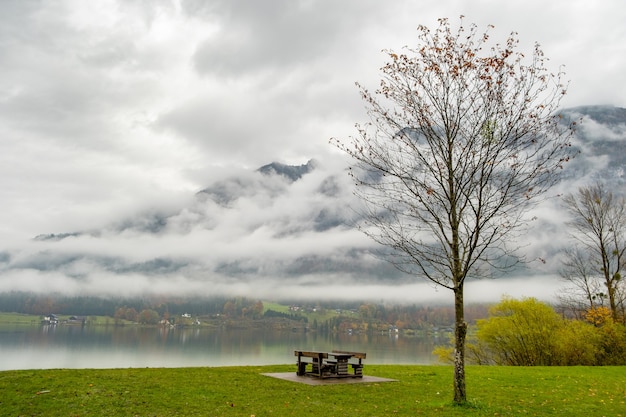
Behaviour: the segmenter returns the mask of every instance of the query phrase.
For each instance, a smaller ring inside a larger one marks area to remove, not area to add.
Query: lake
[[[58,325],[54,326],[28,325],[5,326],[0,326],[0,370],[74,368],[186,367],[286,364],[295,363],[293,350],[310,350],[329,351],[334,349],[367,352],[366,364],[431,364],[437,362],[432,353],[434,347],[445,342],[446,338],[439,340],[427,337],[407,337],[396,334],[342,334],[326,335],[313,332],[282,332],[263,330],[219,330],[203,328],[166,328]]]

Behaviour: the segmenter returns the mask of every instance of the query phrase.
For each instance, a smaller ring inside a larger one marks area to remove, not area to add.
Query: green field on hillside
[[[296,316],[306,317],[310,325],[315,319],[319,324],[334,317],[342,315],[358,318],[359,315],[349,310],[338,312],[334,309],[321,309],[317,311],[312,311],[307,309],[297,310],[296,311],[290,310],[290,306],[273,302],[263,301],[264,311],[272,310],[278,312],[288,314],[292,314]]]
[[[0,313],[0,324],[30,325],[40,325],[43,316],[24,314],[2,312],[4,313]],[[115,322],[114,318],[106,316],[90,316],[85,318],[88,325],[113,325]],[[58,318],[61,322],[66,321],[72,316],[68,315],[58,315]],[[126,320],[121,320],[120,323],[125,324],[132,324],[134,323]]]

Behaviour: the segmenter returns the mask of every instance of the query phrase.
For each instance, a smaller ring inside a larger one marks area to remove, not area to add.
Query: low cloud
[[[399,272],[374,255],[379,248],[354,228],[356,202],[343,155],[327,143],[330,137],[346,138],[355,133],[354,123],[368,120],[354,81],[374,90],[385,58],[382,48],[397,50],[414,42],[418,25],[436,26],[437,18],[464,15],[481,28],[496,24],[491,36],[502,39],[512,30],[518,31],[524,47],[538,40],[555,66],[565,64],[573,85],[566,99],[572,105],[608,103],[623,105],[626,58],[622,37],[623,6],[615,0],[589,6],[525,1],[495,2],[489,0],[412,2],[348,1],[277,1],[270,4],[245,0],[227,1],[79,2],[62,0],[55,2],[0,2],[0,200],[4,211],[0,225],[0,291],[23,290],[101,295],[110,294],[176,293],[290,297],[424,299],[445,294]],[[624,124],[594,118],[580,127],[585,140],[577,144],[585,157],[572,162],[571,175],[555,194],[570,191],[580,184],[604,177],[623,185],[624,152],[615,152],[615,145],[624,142]],[[556,198],[536,209],[537,221],[519,243],[529,260],[541,257],[553,268],[563,238],[562,217]],[[282,175],[264,175],[256,170],[271,161],[299,167],[314,158],[320,165],[295,181]]]
[[[360,203],[352,193],[353,185],[343,163],[330,159],[325,161],[311,161],[299,166],[272,164],[256,170],[227,171],[190,198],[132,214],[90,229],[40,235],[17,249],[4,251],[1,260],[0,291],[12,290],[108,296],[119,294],[130,296],[158,294],[259,297],[263,298],[377,300],[401,302],[449,301],[449,291],[402,273],[374,254],[382,250],[356,229]],[[470,302],[495,301],[504,295],[529,296],[552,300],[559,285],[560,250],[568,243],[560,197],[555,196],[543,202],[527,215],[536,219],[519,239],[519,254],[531,262],[500,279],[470,280],[466,299]],[[588,171],[574,166],[566,168],[576,172],[565,175],[566,180],[554,190],[554,196],[587,181]],[[583,162],[591,167],[598,164],[591,153]]]

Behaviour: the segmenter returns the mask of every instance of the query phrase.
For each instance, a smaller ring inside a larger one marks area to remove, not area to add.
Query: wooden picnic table
[[[366,358],[366,354],[359,352],[337,351],[326,352],[312,351],[305,351],[295,350],[294,355],[298,357],[297,364],[297,370],[296,372],[298,376],[312,376],[320,378],[335,378],[362,377],[362,369],[363,367],[362,360]],[[351,365],[353,373],[348,372]],[[311,369],[307,371],[308,365],[311,365]]]

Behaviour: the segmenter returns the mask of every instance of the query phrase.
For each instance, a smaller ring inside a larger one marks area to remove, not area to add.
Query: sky
[[[389,271],[366,254],[373,244],[355,230],[325,227],[323,222],[345,217],[351,198],[347,176],[339,175],[349,161],[328,143],[330,137],[345,138],[356,133],[354,123],[368,121],[355,82],[375,88],[385,59],[382,49],[400,50],[416,41],[418,24],[435,28],[438,18],[447,17],[455,24],[459,16],[483,29],[493,24],[492,37],[504,40],[511,31],[517,31],[524,51],[538,41],[555,71],[563,64],[570,86],[562,107],[603,104],[626,107],[626,6],[622,1],[450,0],[399,1],[351,0],[211,0],[93,0],[2,0],[0,8],[0,291],[25,290],[79,294],[147,293],[232,294],[252,296],[324,296],[327,285],[346,297],[417,301],[451,297],[443,290],[405,278],[376,282],[357,276],[371,268]],[[542,278],[540,270],[532,281],[480,282],[468,288],[469,298],[554,294],[559,284]],[[273,161],[300,166],[312,159],[320,164],[315,172],[296,184],[259,179],[254,170]],[[240,197],[227,207],[199,201],[195,193],[218,183]],[[36,240],[36,235],[76,233],[59,241]],[[310,267],[332,257],[345,269]],[[154,233],[154,218],[168,218],[167,225]],[[320,193],[320,186],[334,186],[340,191]]]

